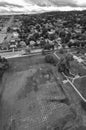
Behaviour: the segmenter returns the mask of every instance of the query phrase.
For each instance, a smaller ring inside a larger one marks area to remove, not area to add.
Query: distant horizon
[[[0,15],[17,15],[28,14],[26,15],[33,14],[37,14],[51,12],[70,12],[74,11],[79,12],[77,11],[83,12],[81,11],[86,11],[86,9],[81,10],[77,9],[74,9],[70,10],[43,10],[37,11],[33,10],[35,11],[22,12],[7,12],[1,13],[0,11]]]
[[[79,12],[86,11],[86,9],[80,10],[75,9],[73,10],[63,10],[65,11],[61,10],[51,10],[49,11],[50,10],[46,11],[37,12],[39,11],[26,12],[9,12],[5,13],[4,11],[4,13],[0,13],[0,15],[24,15],[37,14],[45,13],[54,12],[73,12],[74,11],[78,12],[81,11]]]

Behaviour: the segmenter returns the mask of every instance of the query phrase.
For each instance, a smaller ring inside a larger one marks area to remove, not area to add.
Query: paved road
[[[28,56],[41,55],[42,53],[42,49],[37,49],[35,50],[31,50],[30,53],[26,53],[24,50],[12,52],[8,52],[2,53],[1,51],[0,55],[1,57],[5,57],[7,59],[11,59],[9,58],[13,59],[12,58],[24,57],[28,57],[26,56],[30,57]],[[46,49],[46,52],[49,54],[54,52],[52,51],[47,51]]]
[[[29,54],[29,51],[28,53],[24,50],[11,52],[2,52],[4,53],[0,52],[0,56],[3,57],[7,58],[7,59],[11,58],[22,57],[34,55],[42,54],[42,49],[33,49],[35,50],[31,50]],[[45,52],[49,53],[53,53],[53,50],[50,51],[46,50]]]

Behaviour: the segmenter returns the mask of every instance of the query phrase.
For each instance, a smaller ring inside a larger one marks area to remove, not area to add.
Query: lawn
[[[74,83],[74,84],[76,87],[78,89],[85,99],[86,99],[86,77],[82,77],[84,78],[76,79]]]
[[[34,56],[28,57],[30,56],[24,57],[22,57],[10,59],[8,61],[10,65],[10,67],[9,71],[14,71],[15,72],[27,70],[32,66],[35,65],[43,64],[45,61],[44,60],[44,56],[40,55],[36,56]]]
[[[70,72],[71,70],[71,72],[76,75],[77,74],[79,74],[81,76],[85,76],[86,74],[86,69],[83,68],[83,65],[79,64],[78,62],[74,60],[75,61],[71,62]]]

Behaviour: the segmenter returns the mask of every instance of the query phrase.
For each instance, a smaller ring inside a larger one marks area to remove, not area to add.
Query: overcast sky
[[[79,6],[85,6],[86,4],[86,0],[4,0],[0,0],[0,2],[7,2],[8,3],[22,5],[23,6],[30,3],[34,3],[34,4],[38,2],[36,1],[39,1],[39,3],[45,1],[45,2],[48,1],[47,3],[50,2],[50,3],[54,3],[54,2],[58,4],[56,5],[63,5],[61,6],[65,5],[63,6],[67,5],[72,6],[74,5]]]
[[[19,11],[22,12],[26,11],[26,12],[28,11],[37,10],[39,11],[43,9],[44,10],[54,10],[56,9],[64,11],[62,10],[68,10],[79,9],[81,10],[86,8],[86,0],[0,0],[0,10],[1,12],[8,11],[8,12],[13,11],[17,11],[15,12]]]

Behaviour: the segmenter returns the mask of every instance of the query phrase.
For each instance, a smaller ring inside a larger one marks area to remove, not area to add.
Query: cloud
[[[77,6],[86,7],[86,0],[76,0],[76,2]]]
[[[0,2],[0,7],[7,7],[8,6],[21,8],[24,7],[22,5],[12,4],[5,2]]]
[[[25,7],[28,5],[28,6],[31,5],[45,6],[59,6],[57,7],[62,6],[66,6],[75,7],[79,7],[86,6],[86,0],[0,0],[0,6],[1,4],[1,3],[5,3],[12,4],[18,6],[19,5]]]
[[[18,1],[14,0],[0,0],[0,13],[3,13],[7,12],[5,13],[10,12],[8,13],[13,12],[25,12],[26,10],[27,3],[23,0],[16,0]]]
[[[32,13],[36,12],[51,11],[57,11],[55,10],[64,11],[77,10],[81,10],[86,9],[86,0],[0,0],[0,11],[1,13],[5,12],[14,13],[12,12],[17,13]]]
[[[86,6],[86,0],[23,0],[27,3],[32,2],[30,3],[36,4],[40,6],[50,6],[48,5],[53,6],[59,6],[57,7],[61,6],[65,6],[76,7],[81,7]]]
[[[25,0],[0,0],[0,3],[6,3],[11,4],[24,6],[26,4]]]

